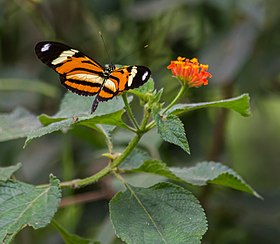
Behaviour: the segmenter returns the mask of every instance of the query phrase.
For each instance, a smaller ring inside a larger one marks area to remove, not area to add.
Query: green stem
[[[166,113],[179,99],[183,96],[188,87],[189,86],[183,85],[182,85],[180,90],[178,94],[177,95],[169,105],[163,110],[162,114]]]
[[[140,134],[136,134],[132,140],[130,142],[122,154],[111,163],[101,170],[95,174],[89,177],[82,179],[78,179],[71,181],[59,183],[61,187],[72,187],[77,188],[91,184],[95,182],[109,174],[114,169],[120,165],[126,157],[130,154],[137,144],[141,138],[143,136]]]
[[[137,129],[134,128],[129,126],[128,125],[124,123],[123,125],[125,129],[126,128],[128,130],[132,131],[133,133],[137,133]]]
[[[113,169],[119,166],[124,160],[132,151],[136,146],[142,137],[146,127],[148,121],[150,116],[150,111],[149,113],[145,107],[144,110],[144,117],[137,133],[134,137],[130,142],[122,154],[116,159],[111,163],[111,168]]]
[[[113,151],[113,146],[110,136],[106,131],[103,126],[101,126],[97,125],[98,129],[101,130],[105,138],[105,141],[108,148],[109,153],[111,154]]]
[[[156,124],[154,120],[152,121],[147,125],[146,130],[147,131],[151,130]]]
[[[111,172],[111,168],[109,165],[107,166],[95,174],[89,177],[82,179],[76,179],[71,181],[63,182],[60,183],[60,187],[65,188],[63,187],[68,187],[77,188],[88,185],[95,182],[109,174]]]
[[[137,145],[144,133],[147,124],[150,117],[150,111],[149,113],[145,107],[144,110],[144,116],[141,124],[137,133],[132,139],[121,155],[114,160],[108,165],[104,168],[95,174],[89,177],[82,179],[76,179],[71,181],[65,182],[61,182],[60,185],[62,187],[72,187],[77,188],[85,186],[93,183],[104,177],[110,173],[118,167],[129,155]]]
[[[135,127],[138,131],[139,130],[139,126],[133,114],[130,106],[127,99],[126,93],[123,93],[122,96],[127,112],[130,119],[132,123]]]

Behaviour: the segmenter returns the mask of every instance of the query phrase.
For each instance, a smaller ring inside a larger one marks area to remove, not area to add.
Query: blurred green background
[[[61,86],[57,75],[37,59],[34,52],[35,43],[44,40],[53,40],[60,41],[84,52],[104,64],[112,62],[119,64],[140,64],[150,67],[157,89],[164,88],[163,101],[169,101],[178,93],[179,85],[166,68],[170,61],[178,56],[198,57],[201,63],[209,64],[209,69],[213,76],[208,86],[191,90],[183,102],[195,102],[215,100],[230,97],[244,93],[249,93],[251,97],[252,117],[244,118],[233,112],[215,109],[201,110],[185,115],[183,119],[192,155],[187,155],[180,148],[160,141],[157,137],[151,136],[142,142],[143,148],[148,148],[153,157],[160,157],[170,165],[190,166],[200,161],[213,160],[225,163],[236,171],[258,192],[264,197],[263,201],[246,194],[220,187],[191,188],[205,208],[209,223],[209,229],[203,239],[202,243],[280,243],[280,132],[280,13],[280,2],[276,0],[227,0],[223,1],[213,0],[206,1],[180,0],[124,1],[108,0],[51,0],[47,1],[35,0],[0,0],[0,113],[8,113],[18,107],[24,107],[37,115],[43,113],[52,114],[57,110],[65,89]],[[16,175],[20,180],[34,184],[46,183],[51,172],[63,180],[84,177],[106,165],[106,160],[99,155],[107,150],[102,136],[85,128],[79,128],[65,134],[58,133],[36,140],[23,150],[24,139],[0,143],[0,166],[23,162],[23,169]],[[114,193],[111,177],[107,177],[100,183],[74,192],[65,190],[64,196],[79,195],[83,201],[87,196],[91,201],[62,208],[56,215],[56,219],[68,230],[88,238],[94,238],[104,243],[122,243],[115,239],[108,218],[108,202]],[[62,243],[60,237],[51,226],[38,231],[27,228],[17,236],[15,243]],[[128,134],[119,130],[113,138],[117,146],[116,151],[127,143]],[[110,57],[109,61],[98,31],[103,34]],[[149,43],[149,48],[142,48]],[[137,112],[137,101],[134,105]]]

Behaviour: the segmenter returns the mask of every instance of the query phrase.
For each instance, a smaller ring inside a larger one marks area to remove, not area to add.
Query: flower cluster
[[[173,76],[174,76],[183,84],[181,85],[186,85],[190,87],[199,87],[203,85],[207,85],[208,84],[208,80],[207,79],[212,77],[212,76],[208,71],[207,73],[208,67],[208,65],[200,64],[199,65],[198,59],[194,58],[190,60],[185,58],[179,57],[178,56],[177,60],[171,62],[167,67],[167,69],[171,69]]]

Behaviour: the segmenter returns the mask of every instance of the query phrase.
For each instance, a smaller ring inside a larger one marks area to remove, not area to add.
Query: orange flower
[[[190,87],[199,87],[203,85],[207,85],[208,84],[208,80],[207,79],[212,77],[212,76],[208,71],[207,73],[208,67],[208,65],[200,64],[199,65],[198,59],[194,58],[190,60],[185,58],[179,57],[178,56],[177,60],[171,62],[167,67],[167,69],[171,69],[173,76],[175,76],[182,84],[183,85],[187,85]]]

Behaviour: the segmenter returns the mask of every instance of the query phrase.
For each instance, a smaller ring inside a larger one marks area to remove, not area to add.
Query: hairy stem
[[[123,93],[122,96],[127,112],[128,115],[130,120],[131,120],[132,124],[134,125],[136,129],[139,129],[139,126],[133,114],[130,106],[128,102],[126,93]]]
[[[61,182],[60,185],[62,187],[70,187],[77,188],[85,186],[93,183],[99,180],[109,174],[117,168],[129,155],[137,145],[146,130],[146,126],[150,117],[150,112],[146,109],[148,108],[144,108],[144,116],[141,124],[136,134],[129,143],[121,155],[115,159],[109,164],[104,168],[95,174],[86,178],[82,179],[76,179],[71,181],[65,182]]]
[[[163,110],[162,114],[166,113],[179,99],[183,96],[188,87],[186,85],[182,85],[180,90],[177,95],[169,105]]]

